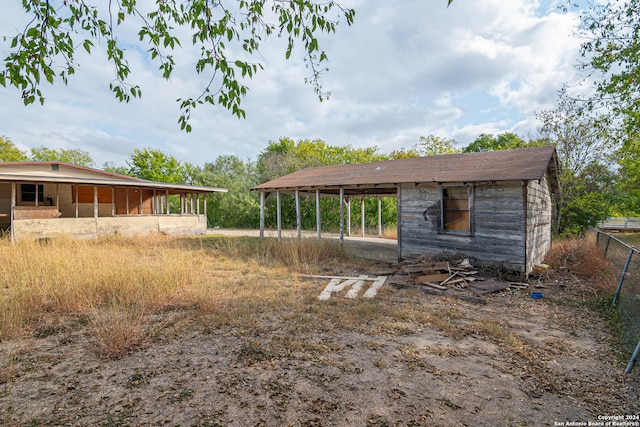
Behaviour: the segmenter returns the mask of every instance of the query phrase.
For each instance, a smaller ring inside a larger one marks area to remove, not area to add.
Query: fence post
[[[640,354],[640,341],[639,341],[631,358],[625,371],[625,373],[630,373],[637,359]]]
[[[607,240],[603,254],[603,257],[606,259],[607,254],[610,241],[611,241],[611,235],[607,234],[608,239]]]
[[[633,253],[633,248],[630,248],[628,257],[627,258],[617,287],[612,304],[612,307],[615,307],[622,287],[623,282],[629,266]]]

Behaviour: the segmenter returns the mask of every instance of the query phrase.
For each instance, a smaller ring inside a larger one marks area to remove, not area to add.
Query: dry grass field
[[[323,302],[317,299],[328,280],[304,278],[304,274],[354,276],[362,274],[376,275],[391,271],[390,266],[343,252],[335,241],[257,239],[215,236],[190,238],[156,236],[137,239],[114,238],[91,241],[57,240],[13,244],[0,241],[0,426],[282,426],[457,426],[462,425],[533,426],[598,420],[598,416],[638,413],[637,369],[630,375],[624,374],[627,358],[616,342],[616,314],[602,308],[616,281],[592,245],[584,241],[557,242],[548,261],[551,267],[528,278],[531,288],[545,293],[543,299],[532,299],[527,291],[488,295],[484,305],[385,284],[374,298],[345,298],[342,292]]]

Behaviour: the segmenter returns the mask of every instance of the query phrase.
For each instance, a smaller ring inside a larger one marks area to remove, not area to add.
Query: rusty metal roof
[[[0,162],[0,182],[57,183],[119,187],[133,187],[148,188],[168,191],[172,194],[185,193],[204,193],[227,192],[227,189],[183,184],[166,183],[146,180],[143,179],[57,161],[51,161],[37,162],[33,161],[21,162]]]
[[[474,153],[467,153],[400,159],[377,162],[306,168],[261,184],[252,189],[268,192],[314,191],[319,190],[324,194],[336,194],[341,187],[347,194],[394,194],[399,184],[410,183],[420,184],[425,183],[539,180],[548,172],[551,187],[554,192],[559,192],[559,170],[555,148],[550,146]]]

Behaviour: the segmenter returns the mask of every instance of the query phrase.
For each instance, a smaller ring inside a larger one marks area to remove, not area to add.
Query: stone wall
[[[101,236],[117,234],[129,236],[159,233],[170,235],[197,235],[206,233],[206,215],[150,215],[148,216],[106,217],[90,218],[25,219],[14,220],[13,227],[13,235],[16,241],[23,239],[53,238],[59,236],[69,236],[79,238],[95,238]]]

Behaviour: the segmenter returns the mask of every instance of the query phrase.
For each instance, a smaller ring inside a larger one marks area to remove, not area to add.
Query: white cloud
[[[241,121],[222,108],[199,107],[192,116],[193,133],[180,132],[177,121],[179,110],[176,98],[197,96],[208,80],[191,72],[198,52],[186,45],[174,53],[179,65],[170,82],[162,79],[155,64],[150,64],[142,49],[128,49],[133,81],[142,85],[143,98],[124,105],[117,102],[107,88],[114,71],[97,48],[92,57],[80,56],[81,69],[70,80],[69,85],[43,86],[47,100],[44,106],[23,107],[18,91],[0,87],[0,132],[23,148],[39,146],[81,148],[90,152],[98,165],[108,161],[123,165],[133,149],[150,146],[164,150],[183,161],[202,164],[226,153],[254,159],[269,141],[283,137],[321,139],[332,145],[377,146],[384,152],[415,144],[421,135],[435,134],[467,144],[480,134],[514,131],[526,137],[536,129],[534,112],[554,106],[558,89],[573,77],[578,41],[571,37],[573,25],[577,24],[575,13],[562,14],[549,4],[526,0],[455,0],[448,9],[445,1],[399,0],[382,2],[356,1],[347,4],[357,7],[354,26],[339,25],[336,35],[321,36],[321,45],[328,51],[330,71],[323,76],[323,87],[333,93],[329,100],[319,103],[311,87],[303,83],[309,72],[301,59],[301,50],[294,50],[291,61],[284,61],[284,39],[263,45],[258,58],[266,67],[247,83],[250,89],[244,104],[248,119]],[[21,11],[13,5],[0,18],[0,34],[14,34]],[[125,27],[122,34],[135,38],[135,27]],[[0,41],[0,52],[6,53],[9,45]]]

